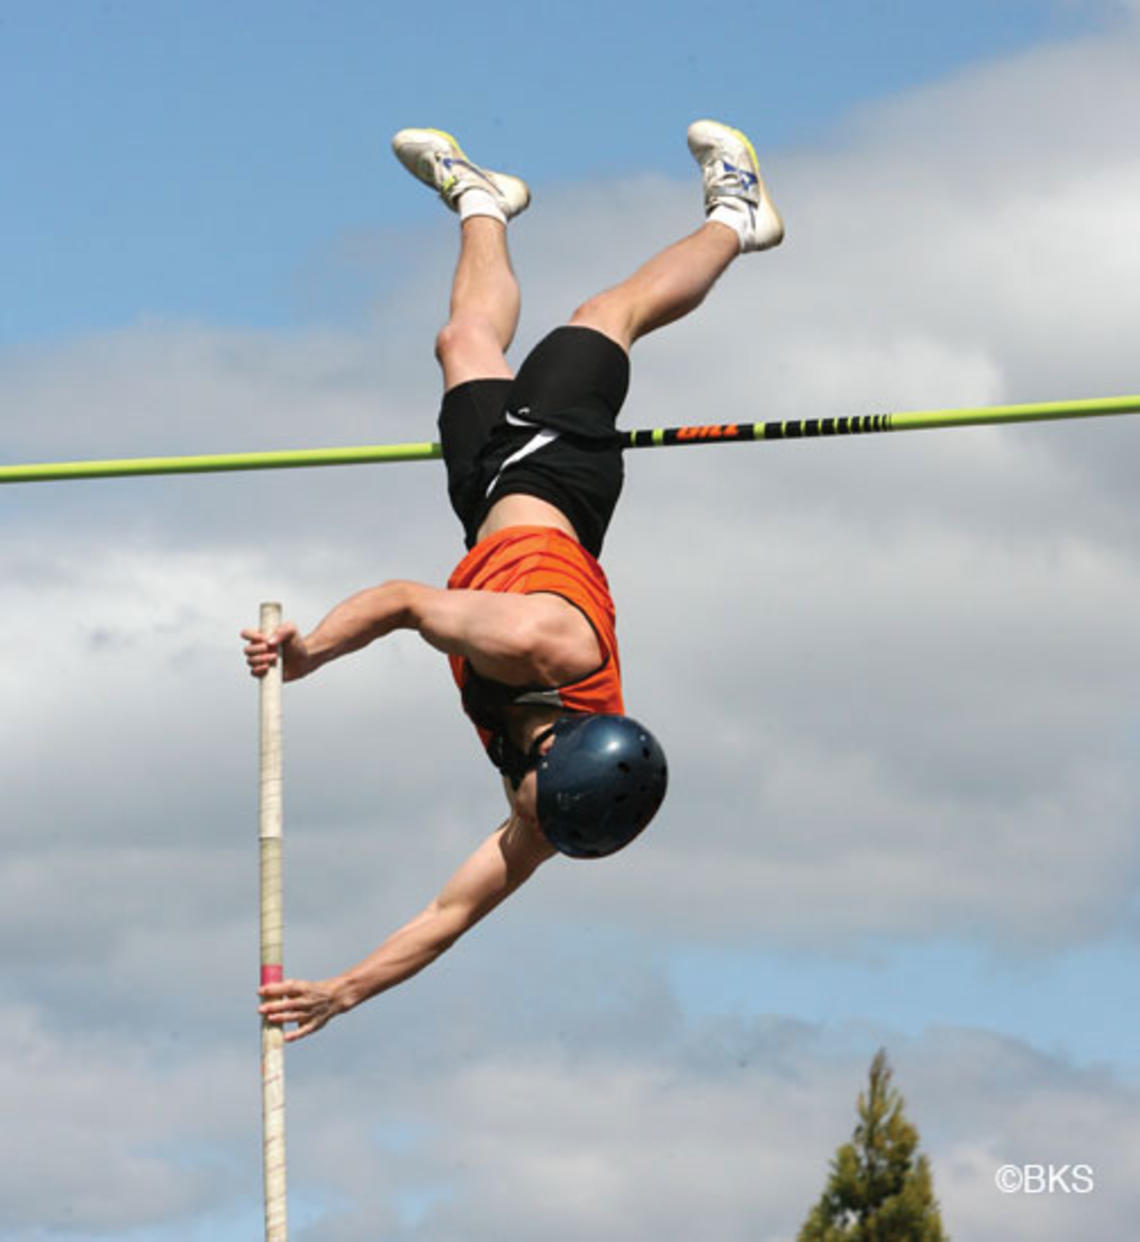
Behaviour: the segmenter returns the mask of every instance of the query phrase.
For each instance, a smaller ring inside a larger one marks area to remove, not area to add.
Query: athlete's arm
[[[409,606],[411,624],[429,644],[450,655],[464,656],[483,676],[513,684],[537,681],[552,685],[567,684],[594,671],[603,658],[596,632],[581,611],[559,595],[548,593],[524,595],[473,590],[439,590],[406,583],[410,589]]]
[[[244,651],[252,676],[263,677],[276,662],[279,649],[283,663],[283,680],[290,681],[304,677],[331,660],[360,649],[395,629],[408,627],[411,618],[407,608],[409,583],[389,582],[357,593],[336,605],[309,635],[302,637],[294,623],[287,622],[272,633],[264,633],[255,629],[242,630],[242,637],[249,641]]]
[[[517,684],[535,680],[561,685],[595,670],[601,658],[597,637],[583,614],[561,597],[550,594],[524,595],[464,590],[442,590],[410,581],[391,581],[355,594],[337,605],[308,636],[302,637],[291,622],[271,634],[245,629],[247,663],[253,676],[264,676],[282,652],[284,680],[295,680],[398,629],[414,630],[439,651],[467,658],[485,676]]]
[[[297,1040],[320,1029],[331,1019],[411,977],[436,960],[468,930],[520,886],[555,852],[537,827],[514,816],[482,844],[454,874],[437,897],[425,909],[387,939],[373,953],[345,973],[319,982],[289,980],[261,987],[259,1011],[273,1024],[297,1023],[296,1028],[285,1035],[287,1041]]]

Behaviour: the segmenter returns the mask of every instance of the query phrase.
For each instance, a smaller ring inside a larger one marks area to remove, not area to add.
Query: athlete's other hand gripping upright
[[[629,350],[640,337],[693,311],[738,254],[775,247],[783,237],[783,224],[767,194],[752,145],[743,133],[714,121],[697,121],[689,129],[687,143],[702,172],[706,220],[696,231],[658,253],[622,283],[590,298],[530,352],[515,375],[505,357],[519,319],[519,292],[507,249],[507,226],[531,201],[525,181],[474,165],[451,135],[436,129],[402,129],[392,141],[398,160],[460,216],[460,246],[447,321],[435,342],[444,388],[439,424],[451,503],[463,526],[467,551],[443,590],[415,582],[388,581],[345,599],[305,638],[291,623],[270,634],[244,630],[249,671],[260,677],[281,657],[286,680],[294,680],[397,629],[411,629],[448,656],[464,708],[503,781],[510,813],[426,907],[355,967],[321,982],[289,980],[261,988],[261,1011],[271,1022],[296,1025],[285,1038],[300,1039],[354,1006],[418,973],[557,853],[599,858],[625,846],[648,824],[666,792],[665,756],[649,731],[624,714],[613,603],[598,557],[622,486],[623,462],[615,425],[629,382]]]

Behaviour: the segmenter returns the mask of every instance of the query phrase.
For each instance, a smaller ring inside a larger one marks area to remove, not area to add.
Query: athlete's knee
[[[569,323],[574,326],[589,327],[601,332],[628,351],[633,338],[630,308],[625,300],[614,295],[611,290],[586,299],[571,315]]]
[[[511,378],[513,373],[504,355],[502,346],[491,325],[473,316],[452,317],[437,335],[435,346],[436,357],[443,372],[445,387],[450,388],[472,379]]]
[[[435,341],[434,350],[437,360],[442,364],[471,348],[472,329],[467,322],[453,320],[445,324],[438,332]]]
[[[450,362],[498,357],[503,351],[491,325],[475,317],[465,316],[452,319],[439,330],[435,343],[435,354],[438,361],[445,366]]]
[[[601,322],[607,322],[613,318],[616,311],[615,300],[606,292],[593,296],[578,306],[571,316],[569,322],[574,325],[583,326],[594,326]]]

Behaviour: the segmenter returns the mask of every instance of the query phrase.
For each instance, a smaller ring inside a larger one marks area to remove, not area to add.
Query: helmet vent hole
[[[619,761],[617,765],[618,770],[627,776],[631,771],[630,765],[624,761]]]

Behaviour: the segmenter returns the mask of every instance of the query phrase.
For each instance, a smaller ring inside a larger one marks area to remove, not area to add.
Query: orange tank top
[[[448,656],[453,676],[464,700],[464,708],[478,730],[481,740],[496,764],[496,733],[505,728],[504,720],[486,712],[487,695],[481,695],[482,711],[473,711],[471,690],[473,680],[495,691],[499,706],[537,704],[559,707],[566,711],[593,714],[624,714],[614,608],[605,574],[595,558],[572,537],[551,526],[512,526],[499,531],[479,542],[454,569],[448,581],[448,589],[470,589],[522,594],[553,593],[565,599],[583,612],[596,634],[604,657],[598,668],[584,678],[564,686],[505,686],[477,675],[463,656]]]

